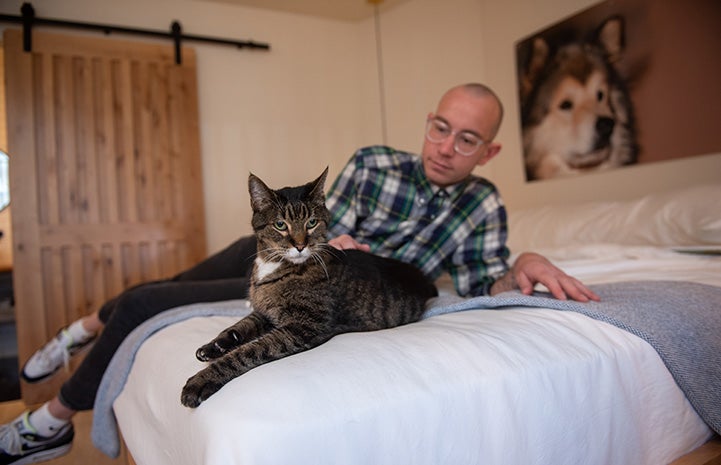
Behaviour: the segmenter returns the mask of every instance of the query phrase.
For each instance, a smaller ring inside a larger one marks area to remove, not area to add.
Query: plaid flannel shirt
[[[459,184],[442,189],[431,184],[425,176],[420,157],[383,146],[373,146],[361,149],[352,157],[328,192],[326,204],[331,213],[329,228],[330,238],[348,234],[360,242],[369,244],[373,253],[398,259],[416,265],[431,279],[437,279],[445,270],[452,276],[457,293],[462,296],[488,295],[492,284],[508,270],[507,228],[505,207],[495,187],[482,177],[470,176]]]

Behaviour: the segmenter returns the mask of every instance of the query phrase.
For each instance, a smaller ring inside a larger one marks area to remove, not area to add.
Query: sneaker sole
[[[66,455],[72,449],[72,442],[52,449],[50,449],[33,453],[14,462],[12,465],[24,465],[46,461]]]

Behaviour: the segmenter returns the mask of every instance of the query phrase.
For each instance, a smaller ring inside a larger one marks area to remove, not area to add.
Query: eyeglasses
[[[472,156],[485,142],[479,136],[469,131],[461,131],[457,132],[453,130],[447,122],[437,117],[428,118],[426,129],[426,138],[431,142],[436,143],[440,143],[444,141],[450,136],[454,136],[454,150],[458,153],[464,156]]]

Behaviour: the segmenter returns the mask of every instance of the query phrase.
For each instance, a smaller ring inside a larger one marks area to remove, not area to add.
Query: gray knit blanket
[[[716,433],[721,434],[721,287],[679,281],[640,281],[590,286],[602,298],[601,302],[583,303],[557,300],[544,293],[526,296],[514,291],[491,297],[464,298],[449,296],[437,298],[429,306],[423,318],[454,312],[479,309],[504,309],[522,307],[545,308],[577,312],[614,325],[644,339],[657,351],[675,380],[699,415]],[[229,301],[210,304],[198,304],[181,307],[160,314],[141,325],[127,337],[110,363],[102,380],[94,406],[94,417],[91,435],[94,445],[108,456],[116,458],[120,451],[120,441],[112,405],[122,390],[132,365],[135,354],[144,340],[163,327],[192,317],[217,315],[243,317],[251,311],[243,301]]]

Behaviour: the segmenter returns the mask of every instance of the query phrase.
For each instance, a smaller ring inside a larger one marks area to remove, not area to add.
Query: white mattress
[[[442,315],[403,327],[370,333],[340,335],[316,349],[259,367],[231,382],[195,410],[183,407],[178,399],[186,379],[204,366],[194,358],[194,351],[236,320],[231,317],[194,318],[162,329],[141,346],[124,390],[113,405],[126,444],[138,465],[184,464],[245,465],[270,464],[570,464],[665,464],[705,442],[712,434],[687,401],[653,348],[641,339],[614,326],[571,312],[520,308],[500,311],[478,310]],[[679,279],[721,285],[721,259],[681,254],[666,249],[643,247],[595,246],[555,252],[555,263],[589,283],[639,279]]]

